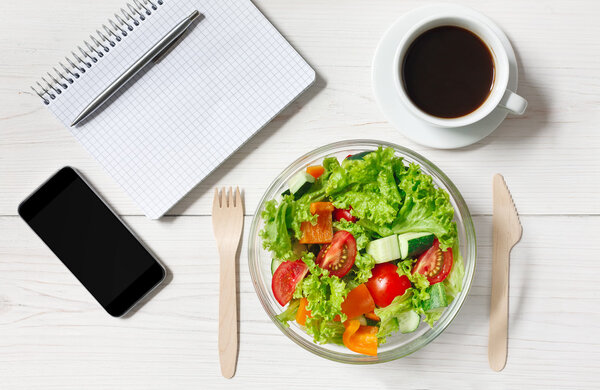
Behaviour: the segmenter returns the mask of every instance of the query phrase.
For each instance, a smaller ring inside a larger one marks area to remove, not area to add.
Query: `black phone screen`
[[[163,279],[165,270],[108,207],[72,168],[67,167],[62,169],[19,206],[19,213],[35,232],[97,300],[111,315],[119,316],[126,312],[132,305]]]

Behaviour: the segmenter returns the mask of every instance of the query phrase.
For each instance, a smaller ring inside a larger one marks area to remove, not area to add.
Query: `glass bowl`
[[[443,332],[458,313],[469,291],[475,271],[476,253],[476,239],[473,223],[467,205],[458,190],[446,175],[431,162],[415,152],[401,146],[382,141],[366,140],[353,140],[334,143],[321,147],[302,156],[286,168],[269,187],[260,201],[252,222],[250,231],[248,260],[251,277],[260,302],[271,319],[282,332],[298,345],[319,356],[335,361],[354,364],[367,364],[387,362],[406,356],[420,349],[432,341]],[[266,201],[276,198],[287,188],[287,181],[299,170],[304,170],[307,166],[320,164],[325,157],[335,156],[341,162],[346,156],[369,150],[374,150],[380,146],[393,148],[398,156],[403,157],[406,163],[412,162],[420,165],[423,172],[431,176],[437,186],[444,189],[449,193],[451,202],[454,208],[461,253],[465,267],[462,292],[456,297],[432,328],[423,322],[415,332],[408,334],[396,334],[387,338],[387,343],[378,347],[378,355],[374,357],[357,354],[342,346],[331,344],[318,345],[313,342],[311,337],[294,321],[290,321],[287,329],[274,317],[284,310],[276,301],[271,291],[271,253],[262,247],[262,242],[258,233],[263,227],[261,215]]]

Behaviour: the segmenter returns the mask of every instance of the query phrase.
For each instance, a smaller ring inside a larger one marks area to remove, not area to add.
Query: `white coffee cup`
[[[397,90],[402,101],[414,115],[435,126],[451,128],[471,125],[483,119],[499,106],[514,114],[519,115],[523,114],[527,106],[527,101],[522,97],[507,88],[509,77],[509,62],[505,47],[497,36],[488,26],[477,20],[457,14],[445,13],[433,15],[419,22],[411,28],[402,40],[396,52],[394,62],[395,81]],[[442,118],[431,115],[423,111],[414,104],[406,93],[401,74],[401,68],[407,51],[416,38],[428,30],[443,26],[455,26],[464,28],[474,33],[487,45],[493,58],[494,68],[494,80],[492,88],[486,100],[474,111],[464,116],[453,118]]]

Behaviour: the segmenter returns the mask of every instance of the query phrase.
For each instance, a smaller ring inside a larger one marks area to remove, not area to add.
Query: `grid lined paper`
[[[314,71],[249,0],[164,0],[163,4],[106,53],[50,104],[49,109],[67,126],[103,90],[179,22],[196,9],[204,16],[172,51],[157,64],[148,66],[91,116],[71,131],[79,141],[100,163],[136,202],[147,216],[153,219],[159,218],[312,83],[316,77]]]

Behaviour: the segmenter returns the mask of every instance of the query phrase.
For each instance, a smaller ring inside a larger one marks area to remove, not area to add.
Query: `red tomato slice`
[[[350,222],[354,222],[353,223],[357,221],[357,218],[350,213],[351,207],[348,209],[335,209],[332,214],[334,221],[339,221],[343,219],[345,219]]]
[[[272,290],[276,300],[278,301],[281,306],[285,306],[291,299],[298,283],[305,277],[308,272],[308,267],[301,259],[296,261],[285,261],[279,265],[272,277]]]
[[[411,283],[407,276],[404,275],[400,276],[397,272],[397,266],[392,263],[385,263],[381,264],[377,264],[372,270],[372,277],[367,281],[366,285],[374,300],[376,305],[380,307],[386,307],[392,302],[395,297],[403,295],[407,289],[411,287]]]
[[[316,261],[317,265],[323,269],[329,270],[330,274],[341,278],[347,274],[354,264],[357,252],[356,241],[352,234],[346,231],[338,231],[333,236],[331,244],[324,245],[318,255]]]
[[[453,263],[453,256],[452,251],[450,248],[444,252],[441,251],[439,241],[436,237],[432,246],[427,251],[420,255],[417,262],[413,268],[412,272],[413,274],[417,272],[427,277],[430,285],[441,282],[447,277],[451,270]]]

